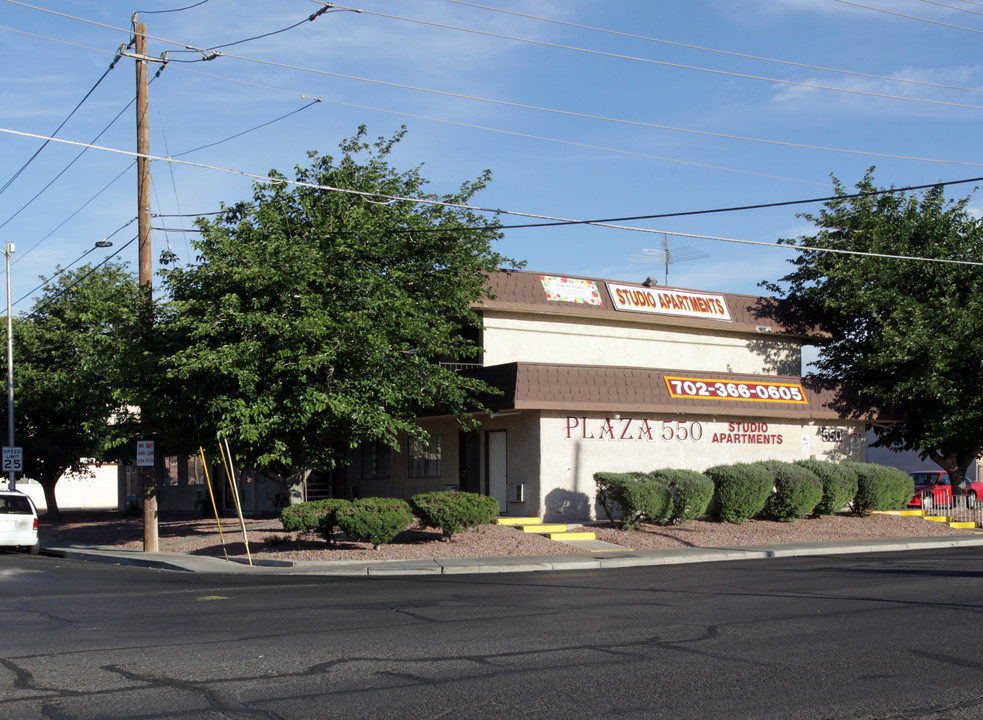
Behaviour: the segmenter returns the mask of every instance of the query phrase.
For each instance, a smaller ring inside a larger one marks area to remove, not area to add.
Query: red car
[[[930,470],[931,471],[918,471],[909,473],[915,481],[915,494],[907,506],[929,510],[939,506],[952,506],[951,482],[947,472]],[[975,507],[979,498],[983,497],[983,483],[966,478],[966,489],[967,503],[969,507]]]

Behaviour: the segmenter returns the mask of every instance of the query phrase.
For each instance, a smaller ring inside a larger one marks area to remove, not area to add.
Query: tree
[[[157,395],[170,403],[154,411],[163,418],[191,414],[202,437],[227,438],[240,461],[268,473],[286,487],[298,485],[312,469],[330,469],[336,459],[332,443],[354,444],[365,438],[396,446],[400,433],[423,435],[414,418],[425,408],[462,417],[481,408],[474,396],[488,387],[440,365],[439,360],[461,360],[477,355],[478,347],[461,328],[480,324],[470,305],[486,297],[485,273],[511,261],[491,249],[498,236],[495,223],[462,208],[491,178],[487,172],[452,195],[425,194],[419,167],[400,173],[387,160],[405,130],[369,145],[362,127],[356,137],[344,142],[340,161],[310,153],[310,166],[297,169],[295,186],[276,172],[254,188],[253,200],[227,207],[213,220],[199,219],[198,263],[164,268],[164,288],[173,305],[162,329],[174,351],[164,362],[166,379],[175,390]],[[429,204],[398,198],[426,198]]]
[[[15,425],[16,442],[23,448],[25,474],[42,484],[49,516],[58,516],[55,486],[65,471],[84,472],[83,458],[111,459],[125,447],[131,436],[133,419],[127,409],[131,361],[134,357],[135,332],[140,290],[124,265],[112,263],[97,267],[84,266],[63,274],[45,292],[27,315],[16,320],[14,327]],[[1,355],[6,363],[6,347]]]
[[[829,340],[820,346],[813,380],[821,387],[836,388],[837,408],[857,418],[882,416],[894,422],[875,425],[876,445],[899,450],[917,450],[950,473],[954,489],[963,486],[966,470],[983,448],[983,267],[983,224],[968,211],[969,198],[946,202],[941,185],[921,194],[882,191],[874,186],[872,169],[857,186],[858,194],[849,195],[834,177],[836,199],[827,202],[818,215],[800,215],[820,228],[815,235],[782,241],[803,249],[792,261],[796,269],[781,280],[788,286],[762,283],[789,300],[787,321],[828,332]],[[878,257],[877,254],[944,260],[948,262]],[[823,249],[870,253],[860,256],[827,252]]]

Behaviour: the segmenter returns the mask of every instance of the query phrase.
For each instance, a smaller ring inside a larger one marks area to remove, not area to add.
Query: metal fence
[[[923,498],[923,504],[922,509],[930,516],[946,516],[950,522],[973,522],[979,527],[983,522],[983,503],[976,500],[975,496],[971,496],[968,502],[966,496],[960,493],[953,497],[933,498],[931,494]]]

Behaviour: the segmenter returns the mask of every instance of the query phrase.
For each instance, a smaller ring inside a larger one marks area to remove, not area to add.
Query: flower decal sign
[[[559,301],[595,305],[604,305],[595,281],[554,276],[540,275],[540,279],[548,301]]]

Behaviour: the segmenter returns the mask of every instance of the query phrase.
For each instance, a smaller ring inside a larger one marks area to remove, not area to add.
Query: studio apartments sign
[[[724,295],[689,292],[670,288],[654,288],[622,285],[608,282],[607,286],[614,306],[617,310],[729,321],[731,318]]]

